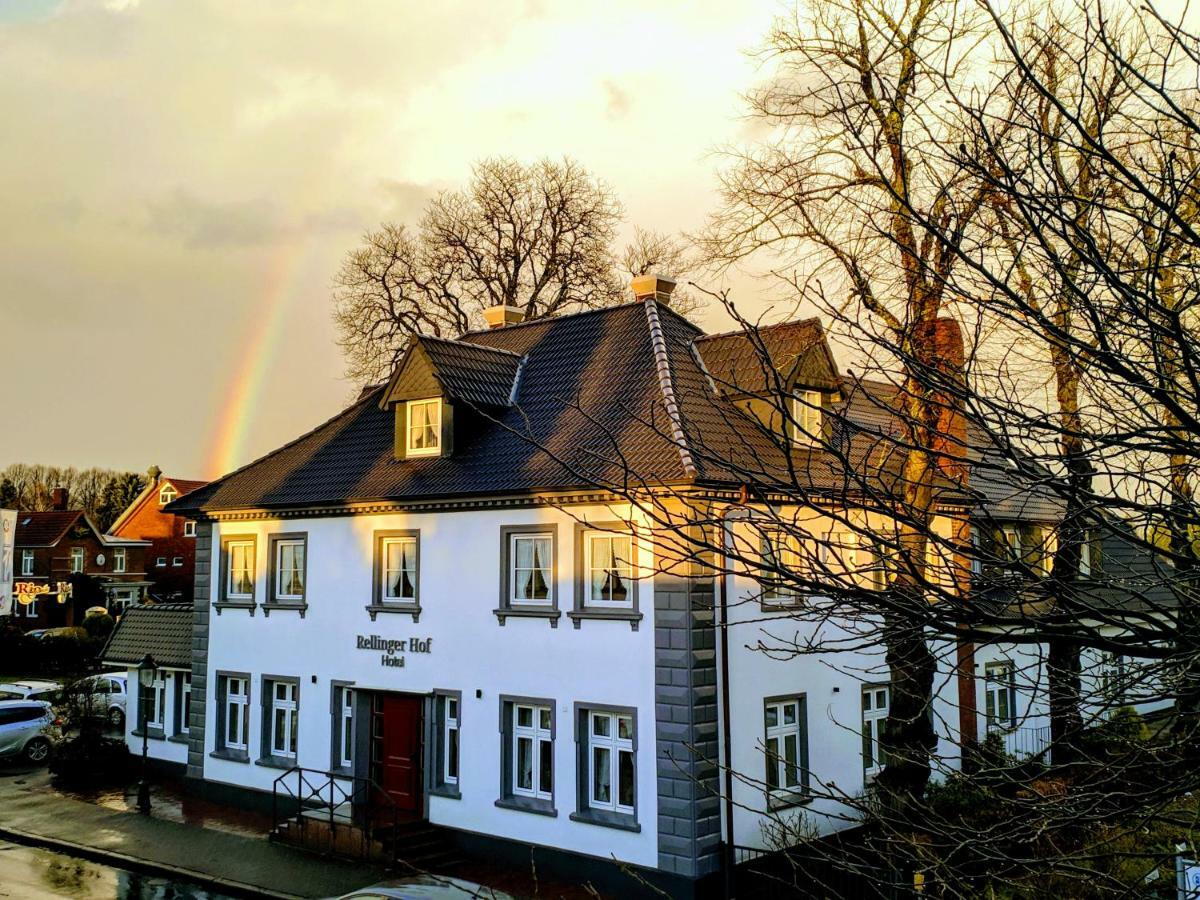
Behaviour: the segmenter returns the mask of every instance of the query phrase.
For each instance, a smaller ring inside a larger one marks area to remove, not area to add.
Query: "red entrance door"
[[[402,812],[418,814],[422,812],[422,779],[421,738],[422,698],[393,694],[376,694],[373,699],[372,732],[372,776],[374,781],[395,803]]]

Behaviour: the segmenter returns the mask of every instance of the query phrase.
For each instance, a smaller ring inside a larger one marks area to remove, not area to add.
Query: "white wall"
[[[308,532],[307,616],[288,611],[254,612],[228,609],[210,616],[207,751],[215,749],[216,671],[251,672],[250,764],[206,757],[205,778],[269,792],[280,770],[254,765],[260,745],[261,675],[300,677],[298,765],[326,771],[330,766],[331,680],[350,681],[359,689],[421,693],[448,689],[462,691],[460,739],[461,800],[429,797],[429,817],[435,823],[645,865],[657,865],[657,800],[655,764],[653,580],[647,576],[639,584],[639,605],[644,617],[636,632],[624,621],[584,621],[578,631],[565,613],[573,608],[575,524],[578,518],[608,522],[619,517],[607,506],[563,511],[546,508],[223,523],[214,529],[214,601],[219,581],[217,559],[222,533],[257,536],[257,602],[265,597],[268,535],[280,532]],[[574,702],[633,707],[638,710],[637,803],[640,834],[568,820],[575,807],[576,754],[573,717]],[[553,698],[556,706],[555,818],[495,807],[500,791],[499,695]],[[558,522],[558,607],[564,612],[555,629],[544,619],[509,618],[502,627],[493,612],[499,602],[500,526]],[[382,614],[372,623],[365,608],[372,598],[373,532],[392,529],[420,529],[420,620],[415,625],[408,615]],[[433,638],[429,654],[407,653],[405,668],[383,668],[379,652],[355,649],[357,635],[377,635],[385,639]],[[649,577],[653,558],[643,546],[643,564]]]
[[[165,680],[164,715],[164,726],[165,738],[150,737],[146,742],[147,754],[150,758],[185,765],[187,761],[188,747],[185,740],[166,740],[172,736],[183,738],[183,734],[177,729],[174,717],[177,687],[176,670],[163,669],[167,676]],[[143,746],[143,736],[134,734],[139,719],[138,708],[139,700],[138,669],[132,668],[127,670],[127,693],[124,737],[130,753],[140,757]]]

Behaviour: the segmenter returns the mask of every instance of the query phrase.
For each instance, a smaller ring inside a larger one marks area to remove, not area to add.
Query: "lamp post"
[[[140,778],[138,783],[137,804],[139,811],[148,815],[151,809],[149,787],[147,776],[149,710],[146,705],[153,687],[157,666],[152,656],[147,652],[138,666],[139,702],[142,733],[142,756]]]

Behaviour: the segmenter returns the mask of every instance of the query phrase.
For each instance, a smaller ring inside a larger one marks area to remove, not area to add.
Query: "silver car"
[[[88,708],[92,716],[105,718],[111,727],[117,730],[123,730],[126,716],[128,687],[127,682],[127,672],[108,672],[86,677],[75,684],[88,691]]]
[[[17,700],[0,701],[0,757],[22,757],[29,763],[40,764],[48,759],[53,744],[59,737],[57,718],[49,704],[41,701]]]
[[[60,702],[62,694],[62,684],[52,681],[25,680],[14,682],[0,683],[0,701],[21,699],[26,700],[38,700],[53,704]]]
[[[399,879],[363,888],[345,895],[337,900],[434,900],[438,898],[442,900],[515,900],[511,895],[476,883],[453,877],[426,874]]]

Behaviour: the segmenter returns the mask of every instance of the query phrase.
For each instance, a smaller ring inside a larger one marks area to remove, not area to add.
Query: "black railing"
[[[366,860],[383,858],[395,867],[397,859],[397,834],[401,819],[399,807],[391,797],[373,781],[367,778],[293,766],[274,779],[272,791],[272,839],[283,839],[295,831],[299,845],[338,856],[347,856]]]

